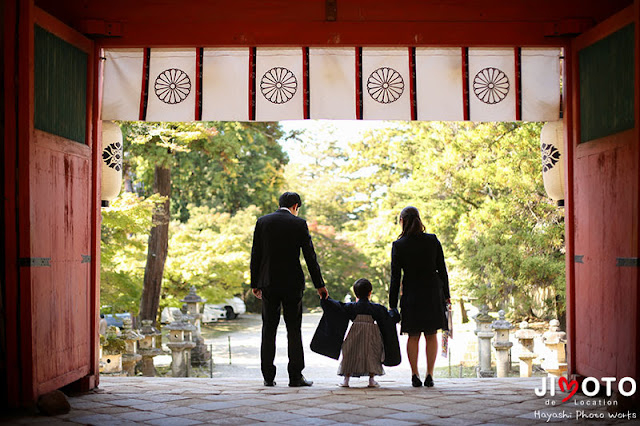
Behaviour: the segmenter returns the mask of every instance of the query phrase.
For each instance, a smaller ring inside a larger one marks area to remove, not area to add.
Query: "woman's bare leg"
[[[433,334],[425,336],[426,344],[427,366],[427,374],[434,376],[433,375],[435,363],[437,356],[438,347],[437,334]]]
[[[407,347],[407,354],[413,375],[419,376],[418,365],[418,354],[420,335],[408,336]]]

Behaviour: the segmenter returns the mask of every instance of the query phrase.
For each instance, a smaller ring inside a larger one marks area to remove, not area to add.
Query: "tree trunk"
[[[462,319],[462,323],[465,324],[469,322],[469,320],[466,309],[465,308],[464,301],[461,296],[461,298],[459,300],[460,307],[461,311]]]
[[[165,168],[160,166],[155,166],[154,187],[155,192],[163,196],[167,197],[166,201],[155,209],[152,218],[154,226],[151,229],[148,244],[148,252],[143,284],[143,288],[140,306],[140,320],[147,319],[152,320],[155,326],[158,314],[159,302],[161,290],[163,272],[168,250],[168,233],[170,214],[171,172],[169,168]]]

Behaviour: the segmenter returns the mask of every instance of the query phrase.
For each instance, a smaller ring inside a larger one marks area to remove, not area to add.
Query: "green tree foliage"
[[[154,195],[146,199],[142,199],[133,193],[122,193],[119,197],[112,201],[109,208],[102,210],[101,257],[101,304],[104,308],[105,313],[126,312],[137,314],[140,300],[145,260],[146,242],[152,223],[151,219],[154,206],[158,203],[164,202],[162,198]]]
[[[284,181],[284,166],[289,160],[278,141],[287,138],[277,123],[202,122],[180,123],[153,123],[137,122],[125,124],[125,153],[126,169],[136,191],[142,195],[149,195],[152,191],[155,165],[161,164],[172,169],[171,216],[183,222],[189,219],[189,207],[206,206],[231,213],[252,205],[258,206],[262,213],[272,208],[273,198],[277,199]]]
[[[379,229],[392,222],[403,207],[414,204],[421,212],[428,232],[435,232],[443,243],[452,279],[452,286],[458,295],[480,300],[497,307],[510,308],[519,315],[531,314],[531,307],[541,310],[534,302],[539,294],[558,296],[546,300],[548,312],[555,310],[561,315],[564,310],[564,229],[562,212],[544,194],[539,153],[540,123],[407,123],[373,132],[350,147],[354,153],[344,170],[353,177],[350,190],[353,210],[363,224],[351,223],[352,232],[365,238],[375,229]],[[369,244],[373,252],[368,254],[370,259],[389,257],[390,241],[380,240],[379,246]],[[388,276],[383,261],[370,263],[381,276]]]
[[[196,287],[198,294],[212,303],[220,302],[227,298],[240,294],[244,295],[248,288],[250,256],[254,225],[259,215],[259,209],[253,205],[233,214],[215,211],[208,207],[191,207],[191,218],[185,223],[175,221],[170,224],[171,234],[169,242],[169,255],[165,270],[164,296],[161,306],[181,306],[179,299],[183,298],[192,286]]]
[[[161,123],[128,122],[121,124],[125,138],[125,188],[134,191],[142,197],[150,197],[154,192],[154,181],[158,180],[159,170],[170,179],[171,211],[162,212],[156,207],[153,222],[148,224],[151,235],[173,217],[179,219],[172,222],[170,232],[176,236],[175,260],[170,257],[170,277],[164,276],[168,300],[182,298],[186,292],[181,286],[191,278],[215,299],[223,295],[234,294],[244,272],[237,273],[242,263],[226,262],[230,257],[213,259],[210,268],[198,274],[190,267],[194,265],[183,257],[185,245],[194,251],[191,257],[204,259],[211,255],[209,242],[201,244],[185,242],[184,233],[201,223],[203,212],[213,215],[221,224],[215,231],[220,244],[217,249],[222,257],[229,250],[234,250],[236,242],[223,240],[228,236],[222,231],[235,220],[236,213],[249,209],[250,213],[238,215],[238,220],[273,208],[284,182],[284,166],[288,159],[277,140],[286,138],[277,123]],[[103,270],[111,274],[102,284],[103,301],[109,299],[109,294],[126,295],[128,310],[137,311],[131,307],[142,299],[155,311],[158,301],[150,300],[160,296],[160,280],[153,280],[152,286],[142,285],[144,271],[160,269],[159,277],[163,276],[165,264],[150,267],[148,262],[153,253],[148,256],[146,270],[142,254],[146,246],[143,238],[129,249],[113,240],[109,242],[109,249],[115,254],[106,256],[103,262]],[[142,265],[125,271],[117,263],[117,259],[137,259],[141,256]],[[168,233],[161,233],[166,242],[154,245],[161,250],[168,245]],[[110,234],[115,223],[106,223],[103,232],[104,236]],[[188,224],[192,209],[198,213],[193,225]],[[114,279],[113,271],[120,273],[119,279]],[[204,276],[205,272],[211,273],[208,282]],[[183,232],[182,225],[187,225],[187,230]],[[246,227],[251,233],[252,224]]]
[[[337,234],[333,226],[322,225],[312,220],[309,224],[309,229],[325,283],[331,297],[337,300],[343,300],[345,296],[350,295],[354,298],[352,290],[352,285],[358,278],[367,277],[368,270],[365,256],[355,247],[354,243],[346,239],[344,235]],[[317,292],[309,290],[304,292],[303,301],[304,306],[308,308],[319,307],[319,300]],[[311,283],[311,279],[306,268],[303,263],[307,283]]]

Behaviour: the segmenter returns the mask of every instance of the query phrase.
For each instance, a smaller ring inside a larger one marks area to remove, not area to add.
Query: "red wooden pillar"
[[[4,376],[0,384],[4,388],[0,391],[9,405],[17,406],[20,396],[20,388],[19,369],[7,367],[19,365],[18,349],[18,309],[17,305],[18,295],[18,249],[17,217],[16,213],[17,205],[17,197],[16,188],[17,182],[18,134],[16,125],[18,117],[18,89],[13,80],[18,74],[17,52],[18,48],[18,34],[16,30],[20,5],[19,0],[6,0],[3,4],[3,85],[4,119],[3,152],[4,156],[3,173],[3,240],[4,264],[2,270],[5,274],[2,278],[3,289],[4,324],[4,341],[0,343],[4,350],[5,356]]]
[[[565,131],[565,192],[566,196],[565,203],[565,235],[566,253],[565,257],[566,271],[566,296],[567,344],[568,375],[572,375],[576,373],[575,355],[576,351],[575,336],[576,323],[575,312],[575,243],[574,238],[575,234],[574,213],[574,172],[573,167],[574,145],[573,128],[574,124],[573,115],[575,98],[573,88],[573,81],[574,77],[571,45],[567,44],[564,48],[563,87],[563,119]]]

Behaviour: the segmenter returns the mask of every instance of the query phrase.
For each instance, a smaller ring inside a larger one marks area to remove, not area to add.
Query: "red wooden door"
[[[9,386],[18,385],[22,402],[34,401],[39,395],[75,382],[91,387],[97,383],[97,327],[96,232],[99,218],[96,214],[95,153],[96,148],[95,131],[92,127],[94,82],[93,77],[94,47],[92,42],[39,9],[23,4],[22,27],[28,37],[21,45],[22,52],[20,86],[20,112],[18,205],[19,250],[20,264],[18,290],[20,303],[18,310],[20,331],[16,338],[20,346],[19,368],[9,376]]]
[[[569,140],[572,145],[573,179],[573,201],[569,208],[574,220],[574,260],[575,279],[574,288],[569,290],[571,326],[572,373],[583,376],[638,377],[638,228],[639,152],[638,125],[638,14],[636,6],[628,8],[575,39],[571,46],[572,72],[572,113]]]

